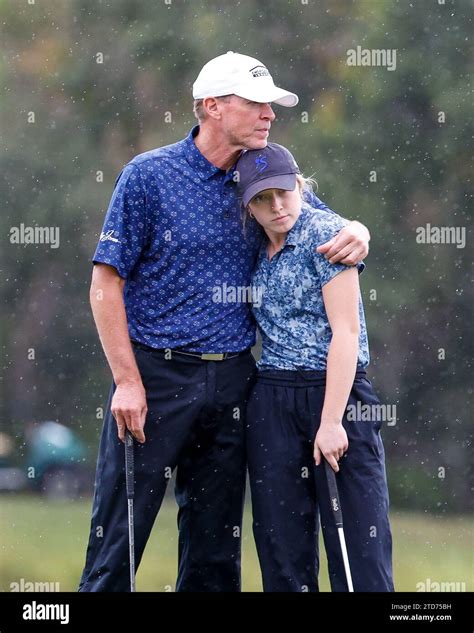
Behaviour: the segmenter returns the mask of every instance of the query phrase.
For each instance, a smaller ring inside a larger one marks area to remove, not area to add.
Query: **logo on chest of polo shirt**
[[[267,159],[265,156],[261,154],[257,156],[255,160],[255,164],[256,168],[259,173],[264,171],[268,166]]]
[[[266,67],[262,65],[259,65],[249,70],[253,77],[255,77],[270,76],[270,74]]]

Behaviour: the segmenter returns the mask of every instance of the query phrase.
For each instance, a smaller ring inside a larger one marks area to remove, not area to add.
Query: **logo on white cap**
[[[261,65],[260,65],[250,70],[250,71],[253,77],[270,76],[270,74],[268,70],[265,66]]]

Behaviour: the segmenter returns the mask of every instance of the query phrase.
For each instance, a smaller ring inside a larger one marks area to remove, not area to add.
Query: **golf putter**
[[[345,539],[343,525],[343,520],[335,473],[328,461],[324,460],[330,498],[331,506],[334,516],[336,525],[338,532],[347,583],[349,592],[354,592]]]
[[[125,435],[125,465],[126,487],[128,506],[128,523],[129,545],[130,580],[130,588],[131,592],[136,592],[135,581],[135,557],[134,534],[134,510],[133,506],[134,500],[134,443],[133,436],[127,428]]]

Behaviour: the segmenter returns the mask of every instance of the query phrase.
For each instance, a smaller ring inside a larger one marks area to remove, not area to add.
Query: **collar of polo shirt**
[[[187,161],[202,181],[203,180],[208,180],[217,173],[223,171],[206,159],[196,146],[194,139],[197,135],[199,131],[199,125],[196,125],[191,131],[185,141],[184,150],[185,156]]]

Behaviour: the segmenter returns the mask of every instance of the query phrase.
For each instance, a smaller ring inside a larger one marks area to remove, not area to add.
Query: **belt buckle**
[[[201,359],[205,360],[214,361],[219,361],[224,360],[224,356],[226,356],[222,353],[215,354],[209,353],[205,353],[201,354]]]

